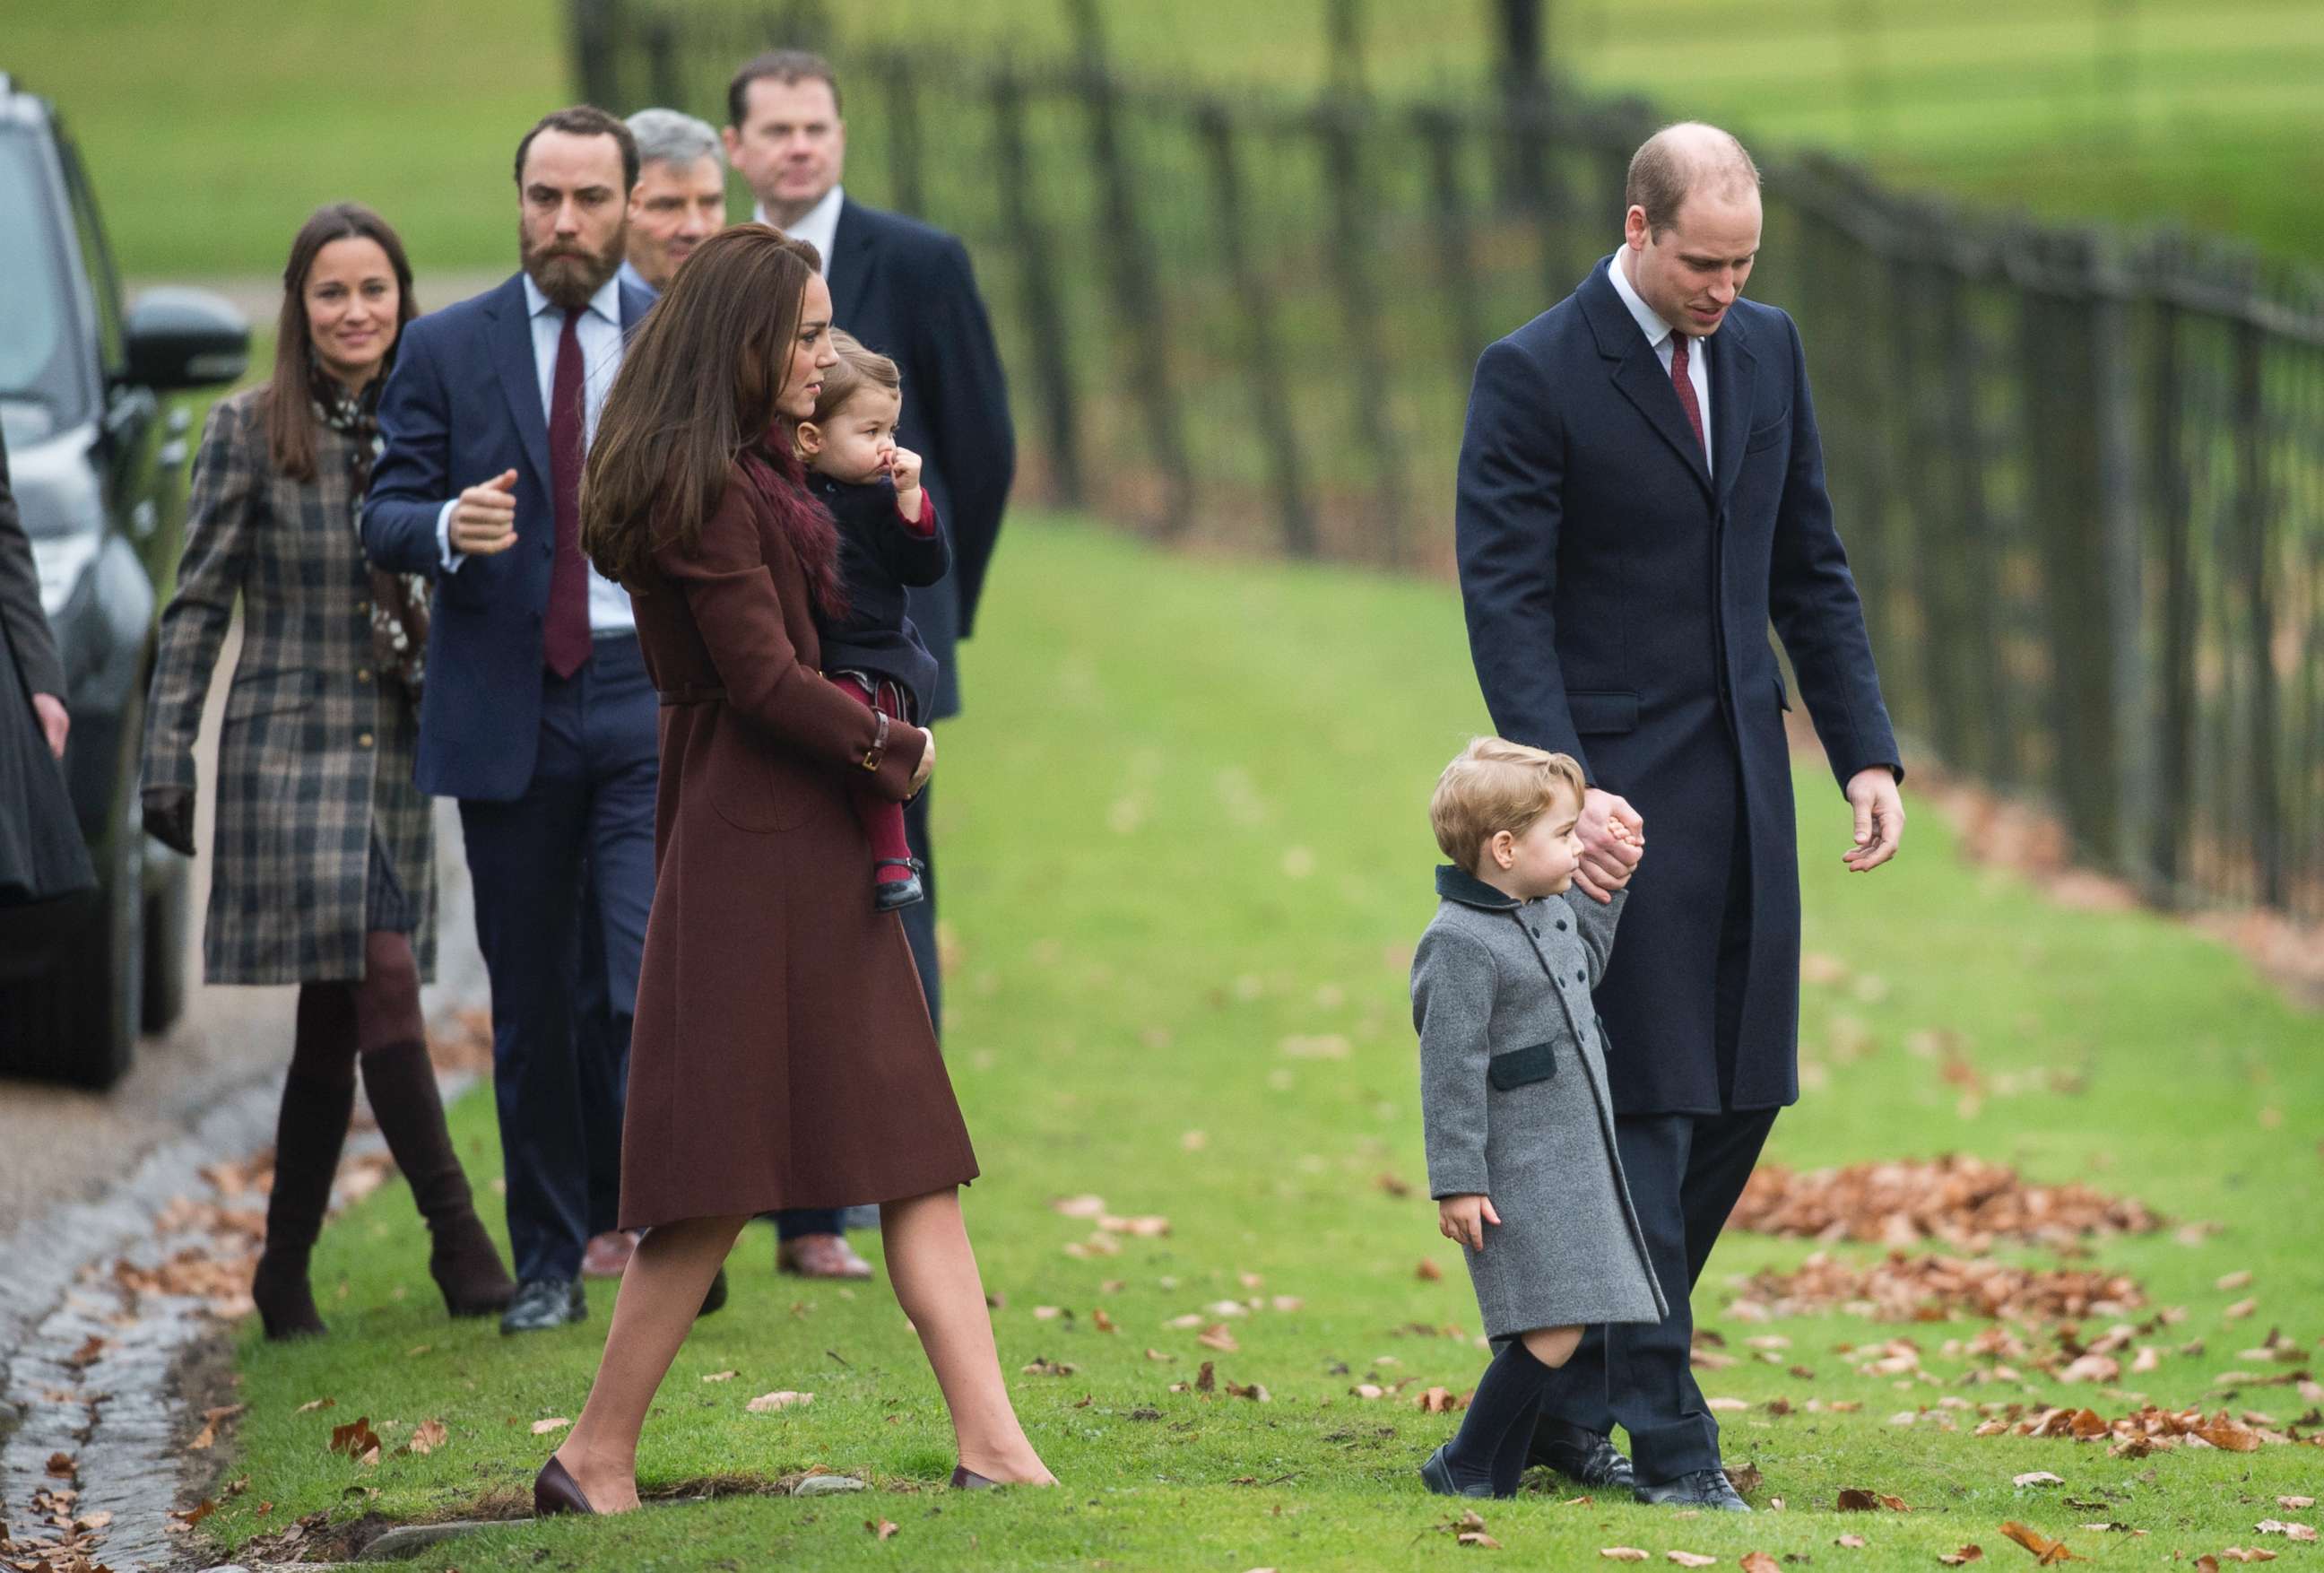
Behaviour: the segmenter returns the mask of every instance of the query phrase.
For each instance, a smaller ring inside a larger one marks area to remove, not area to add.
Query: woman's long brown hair
[[[821,265],[815,247],[762,224],[742,224],[715,234],[690,254],[628,347],[602,411],[581,486],[582,545],[602,575],[633,586],[651,573],[653,551],[668,540],[690,549],[724,494],[731,468],[751,445],[761,441],[777,415],[779,384],[789,365],[807,281]]]
[[[280,310],[274,367],[266,403],[266,428],[271,462],[277,473],[300,482],[314,478],[316,453],[315,369],[311,333],[303,291],[316,258],[324,245],[339,239],[367,238],[381,245],[397,279],[399,295],[397,338],[418,313],[411,269],[399,236],[377,213],[359,203],[346,202],[324,206],[310,216],[295,237],[283,273],[284,296]],[[396,346],[391,346],[381,375],[392,365]]]

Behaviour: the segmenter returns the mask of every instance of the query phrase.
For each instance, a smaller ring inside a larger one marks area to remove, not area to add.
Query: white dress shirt
[[[775,226],[786,235],[814,245],[821,261],[821,273],[827,280],[830,274],[836,229],[844,199],[844,190],[836,184],[792,226]],[[772,225],[762,204],[754,206],[753,220]]]
[[[576,330],[583,359],[584,452],[594,439],[604,401],[622,362],[623,349],[619,273],[604,283],[583,310]],[[530,320],[534,363],[544,420],[553,421],[552,401],[556,364],[564,325],[564,313],[527,273],[521,279]],[[601,576],[591,565],[587,580],[589,624],[593,635],[633,631],[635,623],[628,595],[620,585]],[[466,559],[450,545],[449,530],[456,498],[439,513],[438,535],[446,571],[457,571]],[[539,525],[554,532],[553,517]]]
[[[1611,283],[1652,347],[1667,378],[1674,357],[1674,328],[1643,301],[1623,265],[1627,246],[1616,253],[1607,264]],[[1690,345],[1689,380],[1693,389],[1703,428],[1703,446],[1706,471],[1713,475],[1711,441],[1712,421],[1708,364],[1711,339],[1694,335]]]

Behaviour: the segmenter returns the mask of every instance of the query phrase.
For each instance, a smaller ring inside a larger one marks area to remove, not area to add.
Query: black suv
[[[137,774],[157,616],[180,554],[190,412],[164,406],[163,394],[235,382],[248,365],[249,326],[227,302],[196,291],[153,290],[125,312],[87,172],[51,104],[21,91],[0,71],[0,411],[16,498],[35,553],[43,603],[65,662],[71,726],[64,766],[101,889],[76,918],[0,913],[0,1071],[106,1087],[128,1068],[140,1030],[162,1031],[183,1007],[188,865],[142,833]]]

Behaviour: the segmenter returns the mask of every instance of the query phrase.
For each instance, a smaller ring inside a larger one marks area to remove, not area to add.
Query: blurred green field
[[[2312,192],[2324,186],[2324,7],[2301,0],[1978,0],[1936,8],[1892,0],[1551,0],[1552,53],[1592,88],[1648,93],[1670,111],[1728,120],[1766,144],[1806,142],[1856,150],[1897,177],[2044,212],[2235,231],[2283,254],[2297,254],[2312,232]],[[564,8],[555,1],[354,0],[300,10],[236,0],[195,7],[157,0],[115,0],[101,8],[0,0],[0,67],[63,104],[92,162],[125,269],[139,275],[264,273],[277,267],[290,231],[315,203],[350,196],[371,201],[402,227],[423,270],[495,268],[511,258],[504,162],[518,129],[571,94]],[[1109,6],[1115,51],[1145,76],[1305,86],[1320,79],[1327,57],[1322,1],[1177,0]],[[1367,69],[1376,86],[1415,89],[1471,81],[1489,57],[1487,0],[1414,7],[1367,5]],[[876,6],[826,6],[844,37],[1052,45],[1065,34],[1063,0],[887,0]]]

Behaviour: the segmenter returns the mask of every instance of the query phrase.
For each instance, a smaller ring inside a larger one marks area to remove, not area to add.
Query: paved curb
[[[11,1268],[0,1283],[0,1396],[21,1421],[0,1448],[0,1519],[26,1523],[23,1508],[36,1490],[70,1484],[81,1489],[75,1511],[113,1514],[95,1555],[119,1573],[182,1565],[201,1545],[171,1530],[187,1457],[175,1439],[184,1422],[172,1378],[188,1350],[222,1330],[200,1300],[125,1291],[99,1271],[114,1261],[155,1265],[197,1236],[157,1235],[154,1225],[173,1198],[211,1191],[199,1170],[223,1158],[237,1158],[271,1143],[279,1096],[279,1073],[267,1073],[237,1087],[189,1133],[147,1153],[125,1181],[98,1201],[60,1204],[0,1244],[0,1259]],[[70,1482],[50,1477],[47,1460],[59,1452],[73,1457],[78,1466]],[[476,1076],[463,1074],[442,1079],[447,1103],[475,1083]],[[384,1148],[376,1132],[350,1136],[350,1154]],[[93,1359],[78,1358],[93,1337],[105,1340]]]

